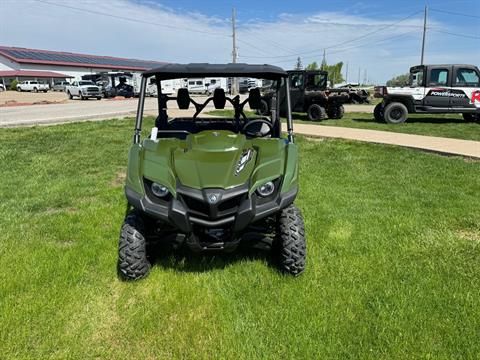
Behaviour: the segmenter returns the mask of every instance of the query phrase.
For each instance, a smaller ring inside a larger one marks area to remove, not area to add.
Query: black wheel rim
[[[397,108],[396,108],[392,110],[390,116],[391,114],[391,118],[395,120],[399,120],[401,119],[403,115],[403,111],[401,109]]]

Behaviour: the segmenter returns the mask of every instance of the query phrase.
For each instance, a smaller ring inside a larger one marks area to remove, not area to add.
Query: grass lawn
[[[305,114],[293,113],[294,122],[309,124],[346,127],[396,132],[423,135],[462,139],[480,141],[480,123],[465,121],[461,115],[450,114],[424,115],[410,115],[409,119],[406,123],[396,125],[378,122],[373,118],[373,114],[363,113],[353,113],[347,112],[342,120],[326,120],[319,122],[310,122]],[[208,114],[220,116],[233,116],[233,110],[213,110]],[[250,115],[254,115],[254,112],[246,112]]]
[[[126,205],[122,187],[133,123],[132,119],[20,129],[0,129],[0,354],[2,359],[168,359],[172,358],[303,359],[347,358],[396,359],[419,358],[479,358],[480,351],[480,163],[401,148],[336,140],[314,141],[299,140],[301,159],[301,190],[297,203],[304,213],[309,245],[307,272],[297,279],[277,273],[266,254],[254,255],[250,252],[221,256],[203,256],[171,254],[158,262],[147,279],[134,283],[120,282],[116,274],[117,240]]]

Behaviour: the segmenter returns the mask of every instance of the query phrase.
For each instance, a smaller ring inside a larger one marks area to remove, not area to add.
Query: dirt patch
[[[114,179],[110,182],[110,186],[114,187],[118,187],[123,185],[125,184],[126,176],[127,175],[125,170],[120,170],[116,175]]]
[[[72,207],[69,207],[65,208],[48,208],[42,213],[48,215],[53,215],[61,213],[65,213],[72,214],[77,212],[77,209]]]
[[[480,242],[480,230],[460,230],[456,232],[457,236],[461,238],[462,239],[475,242]]]
[[[117,97],[105,99],[107,101],[113,101],[130,100],[136,100],[136,98],[134,97],[127,98],[122,96],[117,96]]]
[[[24,103],[18,102],[14,100],[10,100],[3,104],[0,104],[0,107],[7,107],[20,106],[37,105],[41,105],[58,104],[67,103],[67,100],[57,101],[48,101],[44,100],[36,102],[30,103]]]
[[[464,160],[465,162],[470,163],[480,163],[480,159],[469,157],[465,157]]]
[[[25,92],[9,91],[5,91],[0,93],[0,107],[15,106],[33,105],[44,104],[46,105],[53,104],[65,103],[69,101],[67,95],[62,92],[56,92],[50,91],[46,93],[40,92],[41,93]]]
[[[64,240],[55,242],[55,245],[60,248],[64,249],[69,248],[73,246],[75,242],[73,240],[67,239],[68,240]]]

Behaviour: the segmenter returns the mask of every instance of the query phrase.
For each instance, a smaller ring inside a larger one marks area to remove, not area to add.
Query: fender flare
[[[384,101],[385,107],[389,104],[394,102],[398,102],[404,104],[407,108],[410,113],[414,113],[415,111],[414,99],[413,96],[409,95],[390,95],[385,98]]]

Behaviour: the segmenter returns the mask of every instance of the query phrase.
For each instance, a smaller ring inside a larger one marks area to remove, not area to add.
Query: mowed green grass
[[[480,122],[465,121],[461,115],[455,114],[411,114],[406,123],[400,124],[389,124],[382,122],[378,122],[374,119],[373,114],[366,113],[348,112],[348,109],[343,119],[339,120],[333,120],[329,119],[317,122],[309,121],[306,114],[298,113],[293,114],[294,123],[300,123],[316,125],[331,126],[365,129],[385,131],[432,136],[462,139],[469,140],[480,141]],[[233,110],[214,110],[207,113],[218,116],[233,116]],[[247,116],[255,116],[255,112],[247,112]]]
[[[154,266],[148,279],[133,283],[120,282],[116,275],[117,241],[126,206],[123,189],[127,150],[132,138],[133,119],[33,128],[0,130],[0,354],[2,359],[156,359],[185,358],[288,359],[363,358],[380,359],[433,358],[479,358],[480,351],[480,163],[455,157],[447,157],[400,148],[335,140],[313,142],[299,139],[301,188],[297,203],[303,211],[308,239],[308,266],[304,276],[293,278],[279,274],[265,253],[242,252],[232,255],[200,256],[187,253],[169,254]]]

